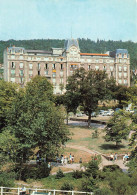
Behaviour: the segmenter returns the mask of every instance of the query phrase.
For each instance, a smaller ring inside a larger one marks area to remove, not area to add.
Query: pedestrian
[[[72,164],[72,157],[71,152],[69,156],[70,164]]]
[[[49,170],[51,167],[51,163],[49,161],[48,166]]]
[[[22,186],[20,193],[20,195],[25,195],[26,194],[26,190],[25,186]]]
[[[64,156],[62,154],[61,161],[62,166],[64,163]]]
[[[110,159],[112,162],[114,160],[114,156],[111,152]]]
[[[115,153],[114,157],[114,161],[117,161],[117,153]]]
[[[64,159],[64,163],[66,166],[68,158],[65,156]]]
[[[72,163],[74,163],[74,155],[72,155]]]

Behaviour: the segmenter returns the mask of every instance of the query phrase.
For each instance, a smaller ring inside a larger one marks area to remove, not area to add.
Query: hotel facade
[[[38,75],[45,76],[53,84],[54,90],[54,94],[61,94],[65,92],[65,87],[67,82],[67,78],[78,68],[82,67],[88,70],[92,69],[97,70],[101,70],[106,71],[109,77],[114,77],[117,83],[123,85],[130,86],[130,58],[127,49],[118,49],[112,52],[108,52],[104,54],[92,53],[81,53],[78,42],[76,39],[65,40],[64,48],[54,48],[50,51],[40,50],[27,50],[22,47],[15,47],[15,46],[7,48],[4,52],[4,79],[5,81],[18,83],[22,87],[35,76]]]

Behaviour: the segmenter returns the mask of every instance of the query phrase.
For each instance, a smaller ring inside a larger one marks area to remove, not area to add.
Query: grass
[[[102,128],[98,128],[98,134],[99,134],[98,138],[92,138],[92,133],[94,132],[94,128],[92,128],[88,129],[87,127],[69,126],[69,129],[72,135],[71,139],[68,143],[68,147],[70,147],[70,149],[68,148],[64,149],[64,153],[69,152],[67,153],[71,152],[71,153],[73,152],[71,148],[71,147],[75,146],[75,145],[80,147],[82,146],[86,148],[100,152],[106,154],[115,153],[113,152],[122,153],[128,152],[128,141],[124,140],[122,142],[119,146],[120,147],[116,147],[114,142],[106,142],[103,137],[105,136],[105,133]],[[74,152],[76,156],[79,156],[79,152],[82,152],[77,149],[78,150]]]
[[[66,183],[66,182],[71,184],[73,185],[75,190],[79,190],[79,186],[82,186],[80,185],[81,183],[81,179],[76,179],[72,177],[72,173],[69,173],[65,174],[65,177],[58,179],[56,179],[54,175],[52,176],[46,177],[48,178],[41,179],[42,185],[43,183],[44,188],[51,189],[61,189],[61,186],[64,184],[62,183]]]

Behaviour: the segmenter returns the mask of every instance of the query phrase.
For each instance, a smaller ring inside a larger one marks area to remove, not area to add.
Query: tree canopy
[[[1,151],[9,153],[11,158],[15,161],[20,163],[24,162],[29,159],[31,155],[35,154],[35,149],[40,150],[41,156],[45,157],[50,158],[55,155],[58,151],[61,145],[68,140],[69,133],[64,123],[64,118],[61,113],[58,107],[55,107],[53,100],[52,86],[45,77],[36,76],[31,82],[30,81],[24,89],[20,89],[17,94],[15,99],[12,102],[12,104],[7,113],[6,118],[7,123],[6,127],[2,129],[1,138],[6,133],[12,137],[13,142],[16,142],[16,151],[13,157],[11,156],[14,145],[8,148],[2,143],[7,143],[0,141],[0,147]],[[8,142],[8,137],[7,140]],[[15,147],[14,150],[15,152]]]
[[[70,100],[71,98],[71,102],[68,102],[68,106],[69,104],[76,108],[79,105],[83,106],[85,113],[88,113],[89,116],[88,121],[88,126],[90,126],[91,118],[91,113],[97,109],[98,103],[99,100],[103,100],[110,95],[111,95],[108,85],[111,81],[112,80],[109,80],[105,71],[95,70],[90,69],[92,70],[87,71],[83,68],[80,68],[75,71],[73,75],[68,78],[68,82],[66,86],[66,90],[67,90],[65,95],[69,97]],[[114,82],[113,83],[115,86]]]

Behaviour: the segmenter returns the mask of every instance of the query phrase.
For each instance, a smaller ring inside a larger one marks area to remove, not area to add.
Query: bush
[[[117,170],[122,171],[120,167],[117,165],[106,165],[108,166],[104,166],[103,171],[104,172],[108,172],[106,171],[112,172]]]
[[[98,164],[98,160],[91,160],[88,164],[87,168],[84,174],[88,177],[92,176],[94,179],[98,176],[98,171],[99,169]]]
[[[66,183],[63,183],[62,187],[61,185],[61,190],[71,191],[75,188],[74,187],[71,183],[64,182]]]
[[[13,187],[14,186],[15,174],[14,172],[8,172],[10,173],[4,172],[0,172],[0,186],[7,187],[8,186],[9,187]]]
[[[86,177],[82,179],[82,181],[81,185],[80,190],[87,192],[93,192],[95,188],[96,184],[94,179],[92,178],[94,177]]]
[[[72,173],[72,177],[76,179],[82,178],[83,172],[84,171],[79,171],[77,170]]]
[[[15,171],[17,174],[17,178],[15,179],[22,179],[20,180],[26,181],[28,179],[40,179],[46,177],[48,177],[50,173],[50,170],[52,170],[48,168],[48,164],[47,163],[43,163],[39,166],[38,167],[26,166],[22,167],[24,168],[16,167]]]
[[[114,195],[114,194],[110,189],[106,188],[101,188],[103,189],[98,189],[94,191],[94,195]]]
[[[64,177],[64,175],[61,169],[60,168],[57,172],[56,177],[54,178],[59,179],[63,177]]]

